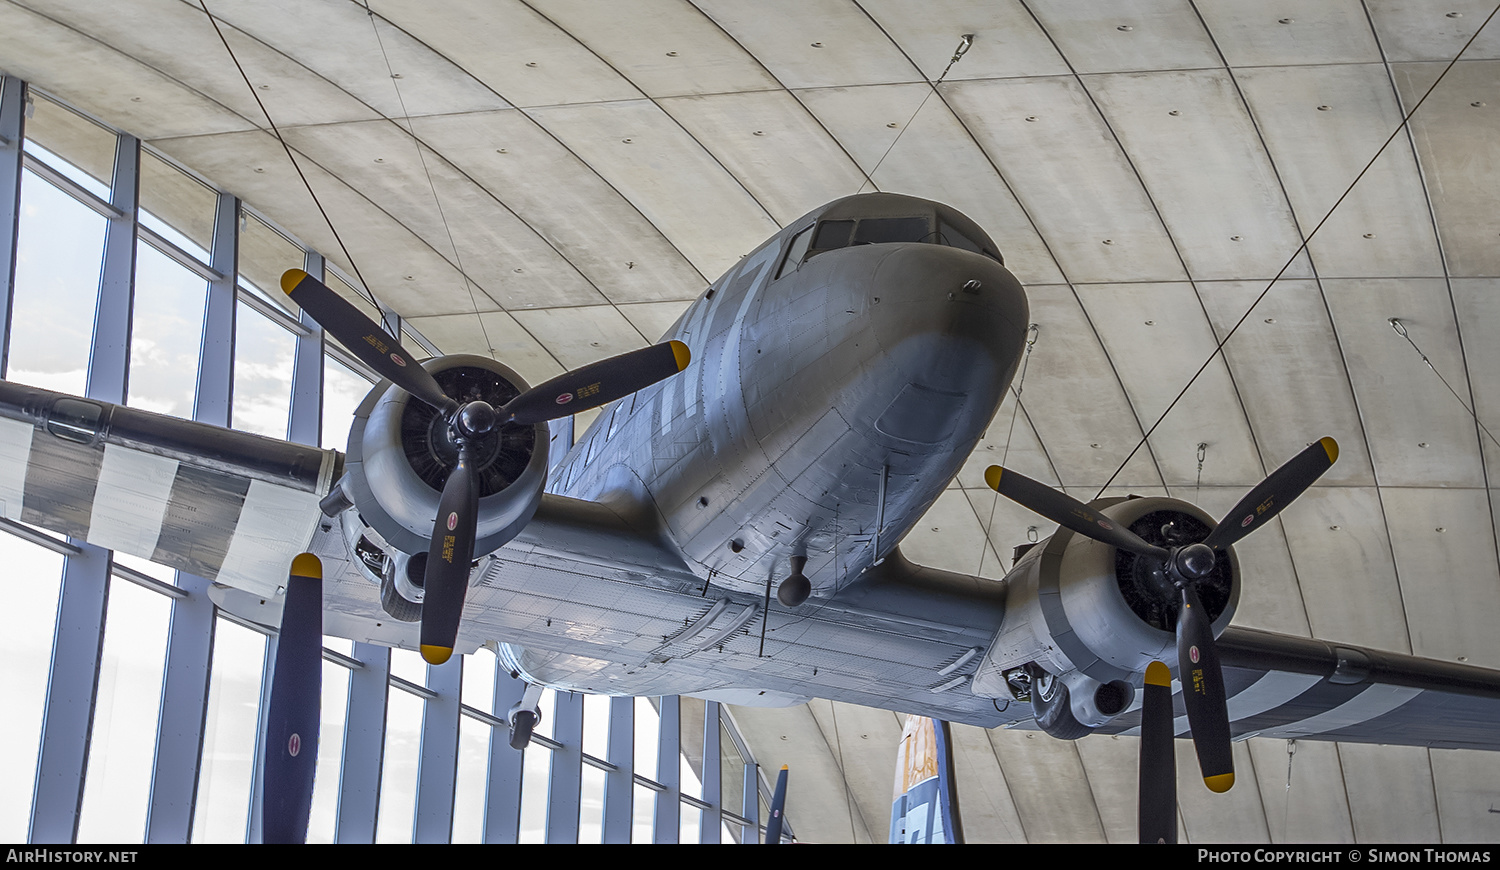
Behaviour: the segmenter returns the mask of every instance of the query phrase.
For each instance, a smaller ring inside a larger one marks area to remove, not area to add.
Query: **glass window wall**
[[[7,664],[0,671],[0,696],[6,697],[6,714],[0,717],[0,744],[9,748],[0,754],[0,840],[14,844],[26,841],[34,785],[48,675],[48,652],[52,649],[64,555],[9,535],[0,534],[0,562],[7,566],[7,630],[0,633],[0,653]]]
[[[106,218],[28,169],[22,179],[7,379],[53,390],[82,395],[85,391],[95,309],[97,302]]]

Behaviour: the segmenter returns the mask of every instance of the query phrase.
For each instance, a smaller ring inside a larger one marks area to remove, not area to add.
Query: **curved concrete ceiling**
[[[1319,435],[1337,437],[1343,456],[1322,483],[1240,548],[1247,584],[1236,623],[1500,668],[1500,591],[1493,483],[1500,449],[1463,406],[1500,431],[1500,209],[1500,23],[1485,29],[1422,104],[1406,132],[1399,124],[1493,10],[1488,0],[1040,2],[1036,0],[614,0],[369,0],[212,0],[208,6],[329,214],[347,254],[317,211],[200,6],[179,0],[6,0],[0,3],[0,68],[126,131],[249,204],[353,274],[443,350],[492,353],[533,381],[657,338],[703,286],[780,226],[824,201],[861,190],[898,191],[953,203],[988,228],[1029,290],[1038,333],[1018,408],[1012,395],[968,465],[902,547],[917,562],[1000,578],[1012,546],[1050,527],[983,488],[982,469],[996,460],[1087,499],[1110,477],[1229,330],[1244,324],[1118,477],[1111,492],[1180,495],[1221,514],[1250,485]],[[1289,768],[1285,742],[1238,743],[1241,787],[1210,797],[1184,760],[1182,823],[1189,841],[1495,841],[1500,758],[1471,752],[1298,743]],[[1133,840],[1135,742],[1123,738],[1061,743],[1033,733],[960,729],[959,772],[971,841]],[[898,721],[894,714],[817,702],[802,709],[736,711],[762,762],[799,771],[788,814],[804,840],[884,839]],[[1327,212],[1394,130],[1394,138],[1328,220]],[[935,87],[963,33],[974,45]],[[1433,368],[1387,322],[1398,317]]]

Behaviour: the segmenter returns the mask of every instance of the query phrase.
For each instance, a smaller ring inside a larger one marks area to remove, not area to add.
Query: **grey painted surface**
[[[380,7],[420,136],[467,174],[443,198],[493,197],[546,237],[615,304],[687,299],[764,235],[754,203],[779,201],[764,179],[802,182],[807,148],[743,150],[775,141],[779,130],[698,127],[692,139],[714,158],[672,163],[682,178],[667,186],[630,148],[649,145],[657,156],[683,153],[681,137],[659,146],[628,123],[646,114],[714,118],[712,105],[672,115],[673,104],[782,87],[818,121],[830,141],[881,185],[958,203],[972,189],[1009,186],[1029,242],[1010,245],[1007,226],[986,217],[1023,279],[1061,274],[1057,305],[1042,311],[1040,287],[1030,293],[1041,334],[1013,435],[1007,401],[973,464],[979,469],[1007,450],[1017,470],[1093,494],[1160,410],[1138,376],[1116,373],[1108,328],[1154,316],[1079,289],[1084,284],[1164,280],[1135,264],[1172,261],[1115,230],[1152,226],[1152,209],[1104,204],[1160,198],[1166,235],[1196,228],[1173,210],[1183,192],[1148,166],[1157,145],[1127,131],[1150,127],[1154,89],[1169,120],[1182,69],[1226,71],[1240,91],[1210,105],[1251,119],[1286,193],[1268,211],[1294,214],[1301,234],[1390,129],[1392,106],[1407,110],[1490,9],[1477,0],[1444,6],[1396,1],[1246,9],[1208,2],[1098,8],[1015,3],[945,3],[916,16],[893,3],[783,5],[759,14],[717,2],[582,12],[566,4],[512,4],[436,14],[416,3]],[[1481,433],[1452,427],[1446,393],[1384,319],[1411,318],[1414,337],[1449,379],[1466,368],[1487,420],[1484,342],[1454,340],[1493,333],[1495,311],[1465,307],[1442,323],[1442,301],[1364,295],[1322,279],[1493,278],[1493,178],[1495,37],[1487,33],[1418,115],[1412,134],[1376,166],[1377,176],[1312,243],[1318,281],[1275,289],[1226,348],[1241,414],[1212,415],[1204,482],[1246,487],[1217,462],[1245,449],[1245,418],[1260,462],[1270,468],[1309,438],[1334,433],[1347,451],[1333,475],[1352,474],[1360,443],[1369,471],[1317,489],[1283,518],[1286,553],[1275,562],[1280,585],[1248,589],[1241,622],[1291,632],[1304,617],[1313,634],[1403,650],[1405,637],[1446,635],[1469,661],[1491,665],[1488,635],[1431,623],[1401,603],[1429,593],[1417,588],[1435,494],[1398,513],[1386,502],[1411,469],[1470,468]],[[205,23],[191,7],[139,18],[5,4],[0,39],[3,66],[132,132],[254,203],[320,248],[335,249],[273,141],[250,128],[262,121]],[[254,7],[224,13],[255,38],[242,49],[268,61],[278,122],[349,127],[401,111],[362,10],[317,10],[317,32],[349,27],[341,58]],[[431,205],[394,196],[401,184],[367,185],[353,158],[314,171],[339,222],[362,227],[350,248],[380,295],[421,327],[435,286],[464,306],[455,264]],[[972,572],[986,548],[976,533],[988,526],[1003,555],[1035,521],[991,502],[968,478],[972,522],[955,512],[915,526],[927,564]],[[1134,490],[1196,497],[1195,431],[1162,427],[1122,477]],[[1484,547],[1457,546],[1447,570],[1494,585],[1493,494],[1486,491]],[[1094,94],[1129,92],[1138,79],[1147,90],[1134,119],[1111,103],[1072,114],[1047,95],[1062,86]],[[876,171],[875,167],[918,103],[961,32],[977,32],[976,43]],[[1199,342],[1153,342],[1157,377],[1179,385],[1201,361]],[[1208,204],[1215,225],[1259,226],[1267,203],[1224,200]],[[539,294],[514,306],[546,312],[562,333],[600,320]],[[1197,293],[1219,338],[1261,286],[1229,305],[1199,282]],[[1044,188],[1026,183],[1055,163],[1048,141],[1091,145]],[[524,341],[533,381],[557,370],[550,348],[515,328]],[[1221,178],[1190,152],[1178,166],[1189,194]],[[516,130],[513,147],[464,132],[467,124],[506,122]],[[476,284],[501,294],[516,266],[489,261]],[[1039,95],[1001,113],[992,99],[1011,84]],[[1044,789],[1021,759],[1004,770],[1021,787]],[[1078,229],[1102,213],[1115,246]],[[1322,316],[1320,323],[1277,310],[1283,296]],[[947,178],[942,165],[973,158],[979,171]],[[1256,143],[1232,142],[1233,152],[1264,166]],[[519,322],[479,296],[487,322]],[[1336,142],[1309,154],[1288,135]],[[1035,821],[1015,834],[1045,840],[1048,828]],[[716,214],[714,191],[726,190],[735,206]],[[1355,832],[1379,829],[1378,813],[1355,821]],[[827,179],[848,170],[825,162],[811,174]],[[1484,490],[1488,484],[1466,477],[1446,488]],[[1140,175],[1111,170],[1142,157]],[[637,101],[631,112],[613,111],[607,101]],[[537,68],[507,60],[535,52]],[[745,152],[775,165],[739,162]],[[558,227],[585,227],[563,240]]]

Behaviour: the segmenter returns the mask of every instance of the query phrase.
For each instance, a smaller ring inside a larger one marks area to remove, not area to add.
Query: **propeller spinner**
[[[424,597],[420,644],[423,658],[431,664],[443,664],[453,654],[473,556],[478,520],[478,488],[472,444],[497,428],[508,424],[533,425],[604,405],[684,370],[691,359],[687,345],[674,340],[612,357],[557,376],[522,393],[498,409],[482,401],[458,402],[391,336],[350,303],[303,270],[293,269],[283,274],[282,289],[354,355],[392,383],[438,411],[452,429],[459,456],[444,485],[430,545],[424,582]]]
[[[992,465],[984,476],[991,488],[1059,525],[1092,539],[1137,555],[1159,566],[1176,591],[1179,607],[1176,629],[1179,677],[1183,685],[1184,702],[1204,782],[1213,792],[1226,792],[1234,783],[1230,730],[1222,672],[1210,622],[1193,586],[1213,573],[1220,553],[1277,514],[1316,481],[1337,460],[1338,446],[1330,436],[1310,445],[1251,490],[1202,542],[1185,543],[1168,549],[1151,544],[1126,527],[1068,495],[1015,472]]]

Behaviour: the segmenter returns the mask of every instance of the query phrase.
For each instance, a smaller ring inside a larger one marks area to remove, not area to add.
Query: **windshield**
[[[998,255],[959,230],[946,220],[939,221],[935,231],[932,216],[918,216],[825,220],[795,235],[777,278],[792,271],[799,265],[824,252],[857,245],[899,243],[929,243],[964,249],[1000,261]]]

